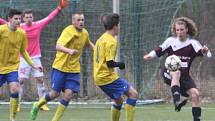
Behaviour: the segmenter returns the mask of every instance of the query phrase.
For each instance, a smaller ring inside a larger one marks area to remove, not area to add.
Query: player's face
[[[84,15],[82,14],[76,14],[75,16],[74,14],[73,21],[72,22],[76,29],[81,30],[84,28]]]
[[[188,30],[185,26],[186,25],[180,24],[176,24],[175,27],[176,34],[179,39],[183,41],[184,40],[187,38],[187,34]]]
[[[15,15],[11,18],[9,18],[10,26],[15,29],[20,26],[21,20],[21,15]]]
[[[24,22],[29,25],[31,25],[33,21],[33,14],[31,13],[26,13],[23,18]]]

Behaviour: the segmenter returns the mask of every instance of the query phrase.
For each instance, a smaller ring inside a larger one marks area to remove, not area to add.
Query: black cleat
[[[186,105],[186,104],[188,100],[189,99],[186,99],[184,100],[178,104],[175,104],[175,110],[176,112],[180,112],[181,108]]]

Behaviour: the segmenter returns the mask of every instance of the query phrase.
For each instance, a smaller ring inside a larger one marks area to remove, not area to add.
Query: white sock
[[[38,94],[40,100],[45,94],[46,92],[46,90],[43,83],[38,83],[37,86]]]
[[[24,91],[23,87],[24,89],[24,84],[20,84],[19,95],[19,102],[23,101],[22,100],[23,94],[23,89]]]

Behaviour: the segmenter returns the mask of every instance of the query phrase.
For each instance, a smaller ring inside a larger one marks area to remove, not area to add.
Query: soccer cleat
[[[18,104],[17,111],[18,112],[20,112],[20,104]]]
[[[186,105],[186,104],[188,100],[189,99],[186,99],[181,102],[177,104],[175,104],[175,110],[176,112],[180,112],[181,108]]]
[[[35,120],[39,111],[39,108],[36,101],[33,105],[33,106],[30,113],[31,115],[31,119],[34,120]]]
[[[41,105],[40,110],[45,111],[49,111],[50,110],[47,106],[46,104],[42,106]]]

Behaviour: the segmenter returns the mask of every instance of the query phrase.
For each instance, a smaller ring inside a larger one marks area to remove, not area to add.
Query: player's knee
[[[59,92],[51,91],[49,94],[50,98],[53,99],[58,97],[59,95],[60,97],[60,93]]]
[[[132,99],[137,99],[138,97],[138,92],[134,89],[131,91],[130,92],[128,97]]]
[[[23,85],[25,80],[27,79],[24,78],[19,78],[19,84],[22,85]]]
[[[4,96],[3,95],[3,91],[4,90],[0,89],[0,97]]]
[[[136,100],[138,97],[138,92],[135,90],[134,90],[132,96],[133,94],[133,96]]]
[[[197,102],[199,102],[200,98],[199,92],[197,91],[193,91],[191,94],[192,101]]]
[[[174,78],[180,78],[181,74],[181,71],[180,70],[176,70],[178,71],[171,72],[171,76]]]
[[[36,77],[37,83],[43,83],[43,77]]]
[[[72,98],[72,93],[65,93],[64,98],[65,100],[70,101]]]
[[[117,105],[122,105],[124,100],[123,96],[122,96],[118,99],[112,101]]]
[[[19,92],[19,88],[21,88],[17,85],[19,84],[10,86],[10,92],[13,93],[18,93]]]

